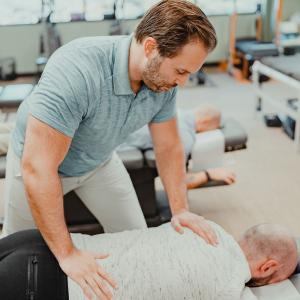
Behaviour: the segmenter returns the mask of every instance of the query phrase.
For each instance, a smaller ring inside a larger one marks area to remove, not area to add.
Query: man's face
[[[152,90],[156,92],[165,92],[174,87],[178,85],[183,86],[187,80],[189,75],[196,72],[200,69],[204,62],[208,53],[200,42],[191,42],[182,47],[182,48],[178,54],[172,58],[162,57],[156,52],[152,56],[148,58],[148,61],[142,73],[142,79],[145,84]]]

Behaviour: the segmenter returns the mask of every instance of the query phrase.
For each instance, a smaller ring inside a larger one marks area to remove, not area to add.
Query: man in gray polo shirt
[[[208,243],[216,244],[216,235],[203,218],[189,212],[186,196],[184,154],[177,128],[175,109],[176,86],[184,84],[189,74],[198,70],[202,65],[207,55],[216,45],[215,31],[201,10],[190,2],[182,0],[170,0],[160,2],[149,10],[140,23],[133,36],[121,37],[95,37],[78,39],[62,47],[51,57],[35,90],[20,106],[8,156],[5,201],[5,219],[4,230],[5,234],[37,226],[64,272],[81,286],[86,296],[91,300],[93,291],[99,299],[112,299],[111,287],[117,287],[115,283],[96,262],[96,258],[106,258],[103,254],[80,251],[74,247],[65,223],[63,205],[63,195],[73,189],[101,223],[106,232],[119,231],[138,228],[145,228],[146,224],[130,179],[122,163],[113,150],[125,140],[129,134],[148,123],[154,144],[159,172],[170,200],[170,206],[173,214],[172,223],[175,230],[182,233],[184,227],[188,227],[204,238]]]

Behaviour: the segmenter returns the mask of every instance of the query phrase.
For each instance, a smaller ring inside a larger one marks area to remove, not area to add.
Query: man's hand
[[[102,268],[97,264],[96,259],[103,259],[109,256],[107,255],[91,253],[86,251],[81,251],[74,248],[72,252],[67,256],[60,260],[59,259],[59,264],[64,273],[81,286],[85,295],[89,300],[93,300],[95,296],[99,299],[104,300],[110,300],[113,296],[111,288],[116,288],[117,286],[116,282],[110,278],[108,274],[104,272]]]
[[[173,215],[173,216],[171,220],[171,223],[174,229],[178,232],[182,234],[184,232],[183,227],[187,227],[200,236],[208,243],[214,246],[216,246],[218,243],[216,234],[203,217],[192,213],[188,211],[186,211]]]

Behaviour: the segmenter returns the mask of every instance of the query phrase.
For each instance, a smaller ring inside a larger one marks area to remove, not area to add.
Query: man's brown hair
[[[207,51],[212,51],[217,45],[216,32],[206,16],[199,7],[185,0],[163,0],[149,9],[144,16],[138,26],[135,32],[135,37],[138,43],[140,43],[147,37],[151,37],[156,40],[158,47],[159,54],[164,57],[174,57],[181,49],[185,45],[191,41],[198,40],[202,42]]]

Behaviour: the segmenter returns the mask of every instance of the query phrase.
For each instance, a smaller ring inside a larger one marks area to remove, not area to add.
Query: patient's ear
[[[277,271],[280,267],[280,266],[279,262],[273,259],[268,259],[260,265],[259,270],[261,276],[266,277],[271,275]]]

